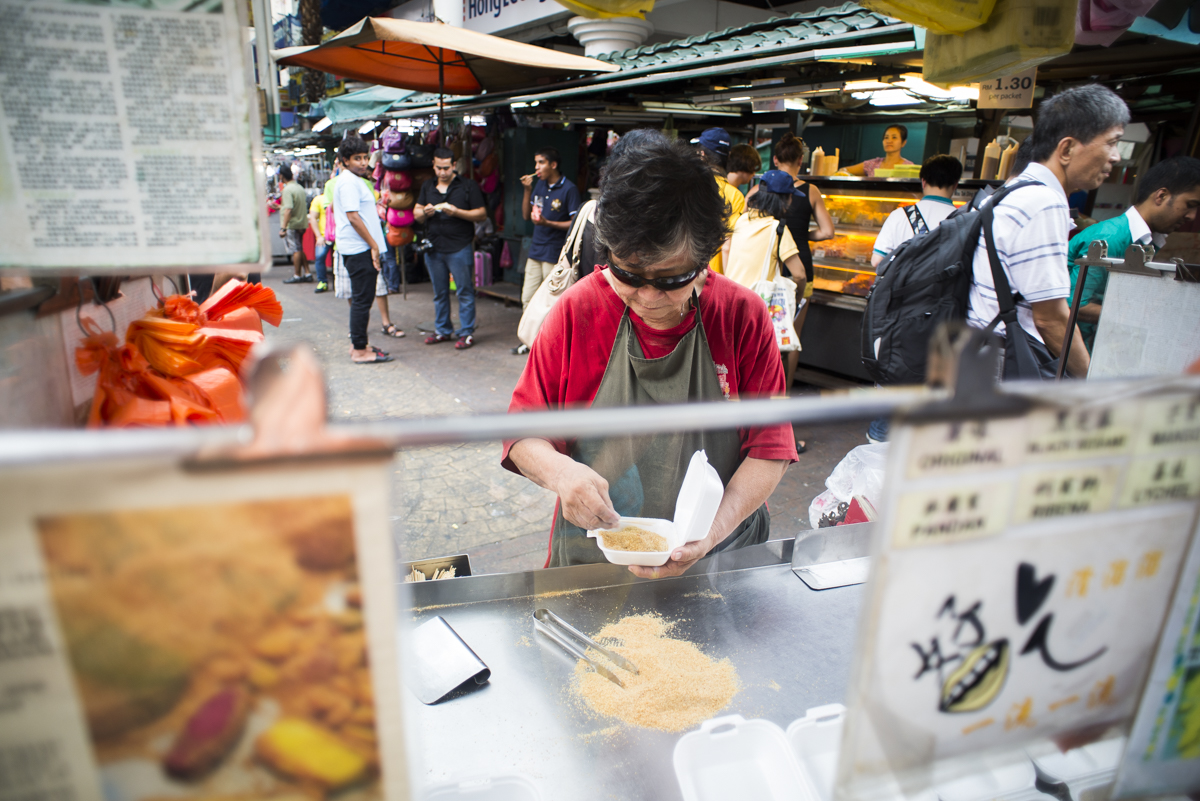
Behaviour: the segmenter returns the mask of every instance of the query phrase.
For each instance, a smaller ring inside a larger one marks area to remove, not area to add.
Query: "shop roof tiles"
[[[752,54],[754,50],[776,49],[807,44],[822,37],[894,24],[896,20],[867,10],[853,3],[846,3],[840,6],[786,16],[694,36],[601,55],[600,59],[619,65],[624,71],[677,62],[693,58],[727,54]]]

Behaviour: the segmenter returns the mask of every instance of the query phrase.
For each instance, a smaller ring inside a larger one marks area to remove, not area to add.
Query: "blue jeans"
[[[469,245],[458,251],[445,254],[431,249],[425,253],[425,261],[434,289],[435,321],[435,332],[439,335],[452,335],[463,337],[473,334],[475,327],[475,293],[473,267],[473,248]],[[452,330],[449,302],[449,279],[452,274],[457,288],[460,330],[456,332]]]
[[[396,293],[400,291],[401,282],[400,277],[399,268],[396,261],[395,250],[392,246],[386,244],[381,249],[381,271],[387,288],[389,293]]]
[[[318,238],[315,245],[314,252],[315,258],[314,263],[316,278],[319,283],[327,283],[328,279],[326,264],[326,256],[330,252],[330,248],[325,242],[323,238]]]

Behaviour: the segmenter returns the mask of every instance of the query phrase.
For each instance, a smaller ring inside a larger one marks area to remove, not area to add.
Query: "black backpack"
[[[876,282],[868,295],[862,329],[861,358],[865,368],[875,382],[882,385],[917,384],[925,382],[928,344],[938,324],[948,320],[965,320],[973,277],[973,262],[985,216],[980,206],[989,193],[984,189],[977,193],[971,204],[957,209],[935,227],[919,233],[896,248],[878,265]],[[991,195],[993,207],[1012,191],[1037,182],[1025,181],[998,190]]]

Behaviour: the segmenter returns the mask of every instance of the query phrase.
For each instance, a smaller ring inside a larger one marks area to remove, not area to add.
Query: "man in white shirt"
[[[897,208],[890,213],[875,241],[871,262],[873,267],[877,267],[894,249],[920,232],[934,228],[956,209],[951,199],[956,190],[963,171],[962,163],[952,156],[940,154],[925,160],[920,171],[923,194],[923,198],[913,206]]]
[[[354,363],[367,364],[392,361],[388,355],[369,346],[367,328],[371,305],[374,297],[382,250],[386,243],[376,208],[376,198],[362,179],[370,172],[369,149],[365,141],[355,136],[345,138],[339,147],[339,156],[346,168],[338,177],[334,189],[334,206],[337,248],[351,283],[350,316],[351,356]]]
[[[1015,168],[1020,173],[1007,183],[1030,181],[1037,183],[1014,191],[995,208],[993,231],[997,255],[1016,302],[1016,319],[1038,364],[1037,375],[1021,374],[1015,361],[1020,346],[1002,322],[995,329],[1005,340],[1005,378],[1043,378],[1052,373],[1067,336],[1074,337],[1067,366],[1068,374],[1085,377],[1091,361],[1077,329],[1067,332],[1070,284],[1067,261],[1068,238],[1071,224],[1066,197],[1076,191],[1097,189],[1120,158],[1117,146],[1129,117],[1128,107],[1114,92],[1097,84],[1068,89],[1042,102],[1036,113],[1035,129],[1019,148]],[[981,232],[973,264],[973,282],[969,298],[968,324],[986,329],[1000,312],[985,236]]]

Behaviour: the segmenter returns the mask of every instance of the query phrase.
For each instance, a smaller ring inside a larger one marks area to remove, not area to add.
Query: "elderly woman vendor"
[[[623,407],[634,416],[639,405],[713,401],[782,395],[784,375],[765,305],[758,296],[706,267],[723,242],[725,206],[705,164],[687,147],[650,130],[626,134],[607,163],[595,220],[596,235],[609,252],[609,260],[566,291],[547,316],[513,395],[509,411],[582,406]],[[702,448],[725,484],[723,500],[706,538],[676,549],[662,568],[630,567],[645,578],[678,575],[707,553],[763,542],[768,538],[770,520],[764,503],[797,455],[790,424],[732,431],[680,432],[571,441],[530,438],[505,443],[504,465],[558,494],[547,567],[603,561],[604,557],[586,530],[616,526],[618,515],[673,519],[676,498],[692,454]]]

